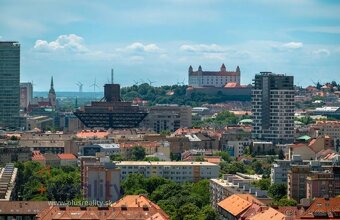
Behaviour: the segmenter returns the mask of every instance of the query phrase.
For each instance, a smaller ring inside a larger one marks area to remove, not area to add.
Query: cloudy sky
[[[204,70],[218,70],[223,62],[229,70],[234,70],[239,64],[243,84],[251,83],[254,74],[263,71],[269,71],[294,75],[296,84],[305,86],[315,81],[340,80],[340,1],[306,0],[253,0],[126,0],[122,1],[66,0],[0,0],[0,40],[18,40],[21,44],[21,81],[34,81],[36,91],[48,91],[50,76],[54,76],[56,91],[78,91],[75,83],[79,81],[84,84],[84,90],[93,91],[90,87],[95,78],[100,87],[109,80],[111,66],[115,71],[115,81],[124,85],[131,85],[137,81],[142,82],[155,81],[155,85],[182,83],[188,80],[187,71],[190,64],[196,70],[200,64]]]

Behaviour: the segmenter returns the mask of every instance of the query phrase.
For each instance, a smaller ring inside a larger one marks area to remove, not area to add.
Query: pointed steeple
[[[53,75],[51,78],[51,81],[49,93],[55,94],[54,86],[53,79]]]
[[[225,67],[224,63],[223,63],[220,69],[221,72],[225,72],[226,71],[226,67]]]
[[[202,71],[202,69],[201,65],[199,65],[198,70],[198,71]]]

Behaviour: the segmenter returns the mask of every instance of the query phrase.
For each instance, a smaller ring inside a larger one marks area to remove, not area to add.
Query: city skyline
[[[22,1],[19,6],[16,2],[4,0],[0,4],[0,41],[16,40],[21,43],[21,82],[34,81],[34,91],[48,91],[50,78],[54,76],[56,91],[78,91],[77,81],[84,83],[84,91],[94,91],[90,86],[96,79],[99,86],[105,85],[110,77],[111,68],[115,69],[115,81],[123,86],[132,85],[137,81],[156,81],[154,85],[174,84],[183,82],[188,83],[187,71],[190,64],[196,71],[200,64],[204,70],[218,71],[223,62],[228,70],[233,70],[239,65],[242,71],[241,84],[250,84],[256,73],[268,71],[293,75],[297,85],[306,86],[318,81],[322,82],[335,80],[340,70],[340,37],[339,15],[340,5],[337,1],[286,1],[282,2],[261,0],[248,2],[244,1],[180,1],[176,0],[128,2],[54,1]]]

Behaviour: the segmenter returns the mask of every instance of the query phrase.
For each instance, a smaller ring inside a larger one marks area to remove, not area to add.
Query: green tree
[[[269,188],[268,190],[268,194],[270,197],[276,199],[274,200],[279,200],[287,194],[287,188],[285,184],[272,184]]]
[[[285,155],[282,149],[280,149],[278,154],[278,158],[281,160],[285,159]]]
[[[286,196],[284,197],[279,200],[275,200],[269,205],[280,206],[296,206],[298,204],[295,200],[286,198]]]
[[[146,153],[145,154],[145,149],[143,147],[139,146],[135,146],[134,148],[133,146],[132,153],[132,160],[138,161],[143,160],[144,160]]]
[[[204,220],[218,220],[219,218],[218,214],[217,214],[216,210],[209,205],[205,205],[207,206],[204,206],[201,210],[199,214],[199,218],[197,219]]]
[[[228,152],[222,151],[218,152],[217,152],[213,155],[220,156],[221,156],[222,159],[226,162],[231,162],[232,159],[231,158]]]
[[[263,178],[265,179],[261,179],[257,181],[254,181],[253,184],[254,185],[262,190],[268,190],[270,186],[271,183],[269,178]]]

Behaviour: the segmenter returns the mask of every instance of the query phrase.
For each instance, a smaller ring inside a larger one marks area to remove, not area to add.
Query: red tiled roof
[[[38,161],[45,160],[46,159],[43,154],[40,153],[40,151],[33,151],[32,154],[32,160],[34,161]]]
[[[62,154],[58,154],[58,157],[63,160],[72,160],[77,159],[75,155],[71,154],[68,154],[64,153]]]
[[[301,219],[318,219],[322,217],[320,216],[324,216],[321,218],[332,218],[334,217],[334,213],[340,214],[340,198],[331,198],[327,199],[323,198],[316,198],[311,205],[305,212],[301,217]]]

